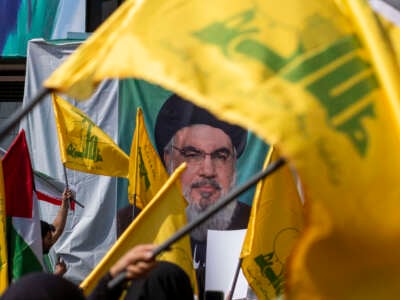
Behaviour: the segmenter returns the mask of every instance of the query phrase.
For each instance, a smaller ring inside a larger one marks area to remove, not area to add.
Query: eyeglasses
[[[218,166],[224,166],[232,157],[232,152],[225,148],[218,149],[210,153],[207,153],[194,147],[188,146],[189,147],[180,148],[172,146],[173,149],[177,150],[184,159],[188,164],[198,164],[202,163],[205,159],[208,154],[211,160]]]

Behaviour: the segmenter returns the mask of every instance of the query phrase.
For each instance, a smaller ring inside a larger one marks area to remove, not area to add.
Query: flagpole
[[[269,164],[269,165],[266,169],[259,172],[247,181],[240,186],[233,188],[232,191],[225,196],[219,201],[213,205],[206,211],[193,221],[183,227],[179,230],[171,237],[162,244],[155,249],[152,256],[154,258],[162,252],[170,249],[171,245],[179,240],[192,231],[196,227],[204,222],[210,217],[226,206],[233,201],[240,195],[249,189],[254,185],[260,180],[268,176],[277,170],[285,164],[285,160],[281,158]],[[126,271],[123,271],[116,276],[108,282],[107,287],[111,290],[118,286],[126,280]]]
[[[69,187],[67,175],[66,168],[64,164],[63,165],[64,177],[65,181],[66,189],[69,189]]]
[[[141,162],[138,162],[139,152],[139,141],[140,135],[139,137],[140,131],[140,126],[139,117],[139,113],[137,113],[136,116],[136,124],[134,132],[134,135],[137,134],[136,136],[135,143],[135,147],[136,151],[135,156],[135,161],[136,161],[134,173],[135,175],[135,180],[133,200],[133,220],[135,217],[135,209],[137,202],[137,194],[138,176],[139,178],[137,171],[138,173],[138,164]]]
[[[66,189],[69,189],[69,187],[67,175],[66,168],[64,164],[63,165],[64,174]],[[72,201],[74,202],[82,208],[84,208],[84,205],[83,205],[72,197],[69,197],[68,201]]]
[[[33,109],[35,105],[41,102],[48,94],[52,92],[52,90],[47,88],[41,87],[41,88],[34,99],[30,102],[13,113],[10,117],[11,118],[6,119],[0,128],[0,142],[10,131],[10,130],[14,128],[17,124],[24,117]]]
[[[233,279],[231,287],[226,298],[226,300],[232,300],[233,295],[235,290],[238,277],[242,262],[242,260],[243,259],[239,258],[238,262]]]

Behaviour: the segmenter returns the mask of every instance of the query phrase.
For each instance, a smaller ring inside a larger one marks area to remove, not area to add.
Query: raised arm
[[[72,196],[72,192],[68,189],[65,189],[62,195],[62,203],[56,216],[53,222],[53,225],[55,229],[52,233],[52,240],[53,244],[57,241],[59,237],[62,233],[65,227],[69,206],[69,200]]]

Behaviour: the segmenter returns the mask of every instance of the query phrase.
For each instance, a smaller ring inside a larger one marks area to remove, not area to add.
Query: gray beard
[[[198,241],[206,241],[207,235],[208,230],[226,230],[229,226],[231,222],[237,203],[235,200],[229,203],[229,204],[192,230],[190,234],[192,238]],[[193,205],[189,198],[185,196],[189,203],[186,209],[186,213],[188,222],[192,222],[193,220],[197,219],[199,215],[206,211],[208,209],[202,209],[195,205]]]
[[[226,230],[231,223],[232,218],[237,205],[237,201],[233,199],[229,204],[192,230],[190,234],[191,238],[192,238],[198,241],[206,241],[207,235],[208,230]],[[186,210],[186,214],[188,223],[189,223],[196,219],[201,214],[210,206],[204,207],[194,204],[190,196],[190,192],[191,188],[189,188],[185,191],[183,191],[183,195],[188,203]],[[220,198],[214,203],[217,203],[224,196],[235,186],[236,180],[236,172],[235,172],[231,183],[228,191],[223,191]],[[168,173],[171,174],[175,168],[173,161],[171,160],[169,165],[167,167]],[[202,197],[207,197],[211,195],[205,195]]]

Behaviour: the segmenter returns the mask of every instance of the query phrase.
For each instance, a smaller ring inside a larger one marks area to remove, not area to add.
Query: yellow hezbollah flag
[[[390,22],[384,15],[378,14],[377,16],[379,19],[381,27],[385,32],[385,33],[388,37],[393,48],[398,66],[400,65],[400,27]],[[379,5],[379,2],[374,3],[378,5]],[[384,7],[381,8],[384,9]],[[387,12],[390,13],[390,11]],[[378,13],[380,12],[379,10]]]
[[[163,165],[148,136],[143,117],[142,109],[138,108],[136,118],[136,125],[131,147],[129,162],[129,186],[128,190],[129,200],[131,204],[135,204],[140,209],[144,208],[147,204],[154,196],[168,179],[168,175]]]
[[[134,1],[127,1],[45,82],[46,87],[65,91],[81,98],[87,97],[98,81],[108,77],[138,77],[160,85],[183,96],[208,109],[222,119],[247,127],[269,143],[277,146],[284,157],[294,166],[302,181],[308,206],[306,226],[289,263],[287,299],[365,299],[396,298],[400,293],[400,258],[396,253],[400,251],[400,185],[400,155],[400,106],[400,73],[390,44],[366,0],[256,0],[252,1],[232,0],[184,0]]]
[[[115,144],[113,140],[90,120],[88,116],[65,100],[53,93],[53,104],[59,141],[61,158],[63,163],[66,167],[84,172],[102,175],[124,177],[128,177],[128,167],[129,159],[127,155]]]
[[[186,202],[181,194],[180,190],[179,177],[187,165],[180,165],[170,177],[161,189],[139,215],[130,225],[119,238],[116,243],[109,251],[96,267],[80,285],[86,295],[90,293],[96,285],[99,279],[106,274],[111,266],[123,255],[130,249],[138,244],[149,243],[160,244],[172,236],[175,232],[186,224]],[[182,268],[190,278],[194,291],[197,291],[197,286],[195,273],[193,267],[190,242],[189,237],[187,236],[172,245],[171,250],[161,254],[158,259],[174,263]]]
[[[258,183],[255,194],[249,223],[241,254],[242,262],[241,266],[244,274],[249,284],[259,299],[274,299],[283,294],[286,274],[286,266],[287,260],[293,248],[294,243],[298,238],[303,225],[303,210],[301,202],[292,173],[288,165],[286,165],[262,181]],[[278,158],[276,150],[271,146],[265,162],[264,167],[266,168],[268,164]]]
[[[7,251],[6,228],[6,220],[5,197],[5,192],[4,187],[3,172],[1,160],[0,161],[0,295],[5,291],[8,286],[8,272]]]

